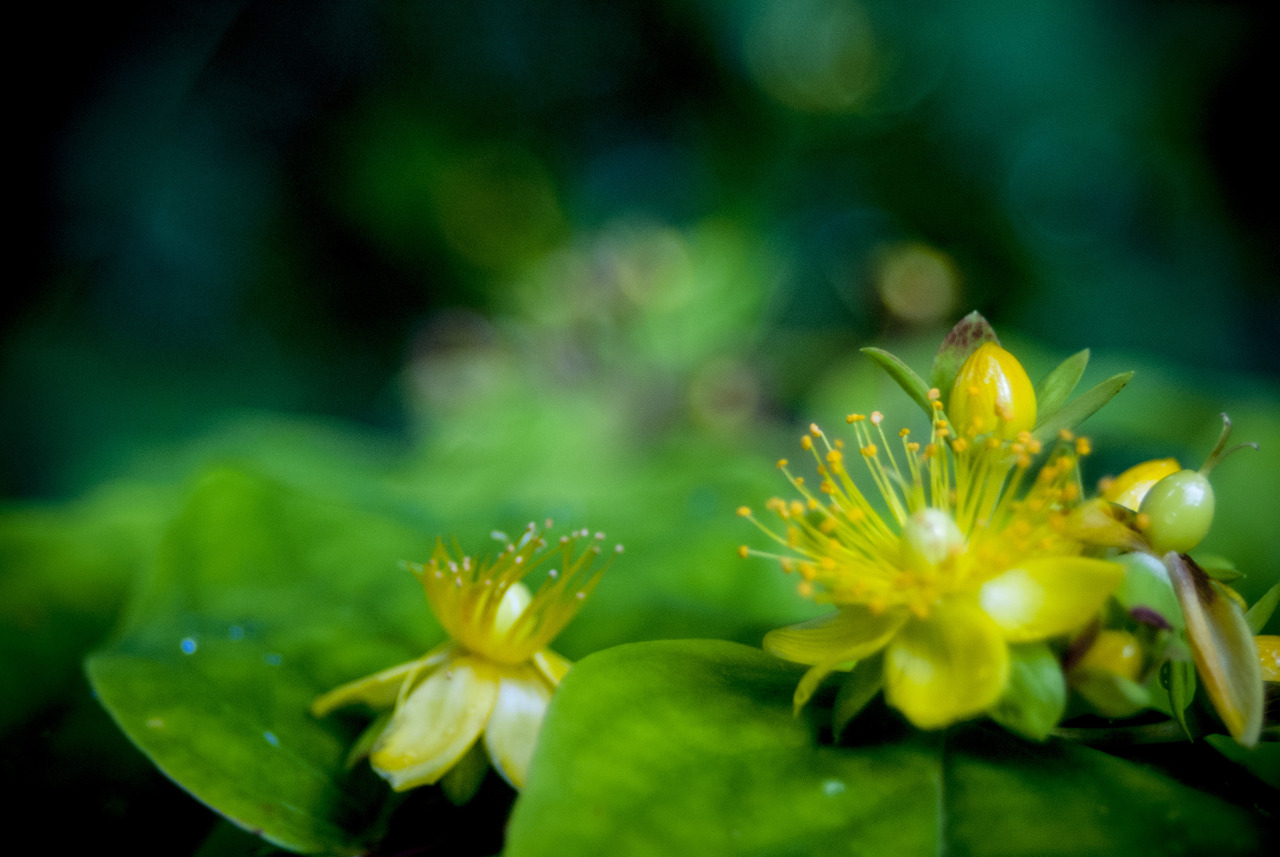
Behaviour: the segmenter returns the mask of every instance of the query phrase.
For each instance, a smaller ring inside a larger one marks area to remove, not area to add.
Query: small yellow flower
[[[378,721],[369,752],[371,766],[398,791],[440,781],[482,739],[486,755],[500,775],[516,788],[522,788],[541,723],[551,696],[571,663],[546,647],[576,613],[608,565],[591,568],[601,549],[597,543],[575,557],[577,542],[591,537],[586,530],[563,536],[553,550],[532,522],[518,540],[508,543],[494,562],[455,555],[440,540],[427,564],[406,564],[423,586],[430,607],[450,638],[418,659],[336,688],[316,699],[311,710],[316,717],[348,704],[363,703],[375,709],[393,708],[385,727]],[[562,565],[549,571],[535,594],[520,582],[531,571],[557,555]]]
[[[803,706],[826,675],[883,651],[885,699],[919,728],[939,728],[990,709],[1004,693],[1010,671],[1010,644],[1039,641],[1074,631],[1093,618],[1124,575],[1120,565],[1082,556],[1084,545],[1071,534],[1069,519],[1081,496],[1078,457],[1088,452],[1088,444],[1065,433],[1038,472],[1031,465],[1042,449],[1026,429],[1034,422],[1034,392],[1015,358],[995,345],[982,345],[961,368],[949,406],[970,426],[957,438],[943,418],[938,390],[929,391],[936,408],[929,443],[922,446],[901,429],[898,444],[889,443],[879,413],[851,416],[857,448],[848,452],[814,425],[801,443],[815,458],[819,479],[813,487],[779,463],[800,499],[771,499],[766,506],[783,521],[781,534],[759,523],[747,508],[739,510],[786,549],[778,558],[785,570],[799,574],[801,594],[835,606],[835,612],[766,635],[764,648],[786,659],[811,666],[795,692],[795,707]],[[862,460],[882,502],[873,504],[855,483],[845,458]]]

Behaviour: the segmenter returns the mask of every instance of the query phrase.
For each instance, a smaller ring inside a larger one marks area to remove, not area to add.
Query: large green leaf
[[[63,505],[29,504],[10,507],[0,513],[0,688],[0,735],[70,694],[80,679],[80,666],[85,654],[109,634],[137,573],[153,556],[154,546],[171,511],[172,491],[140,484],[121,482],[108,484],[76,502]]]
[[[910,732],[890,714],[851,724],[852,745],[831,746],[815,737],[814,719],[791,715],[791,695],[802,671],[754,649],[717,641],[666,641],[619,646],[584,659],[566,678],[549,711],[527,785],[516,805],[509,827],[507,857],[611,854],[786,855],[829,854],[892,855],[1249,854],[1259,849],[1258,834],[1247,812],[1099,751],[1061,742],[1032,745],[986,725],[960,727],[943,734]]]
[[[388,791],[362,765],[348,772],[343,763],[357,724],[338,718],[317,721],[306,712],[311,699],[333,685],[419,654],[440,635],[411,576],[396,567],[399,560],[424,556],[430,542],[423,533],[386,515],[312,499],[261,478],[222,470],[204,478],[164,538],[154,576],[135,603],[123,633],[87,660],[87,672],[97,696],[125,733],[170,778],[213,809],[280,846],[301,852],[360,851],[363,833],[376,821]]]

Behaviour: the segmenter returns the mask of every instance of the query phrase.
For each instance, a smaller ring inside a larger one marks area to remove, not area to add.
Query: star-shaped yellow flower
[[[575,614],[609,563],[593,568],[603,533],[592,538],[586,529],[561,538],[550,550],[544,534],[532,523],[518,539],[508,543],[494,561],[473,559],[438,543],[427,564],[406,564],[423,586],[429,605],[450,638],[420,658],[334,689],[316,699],[311,710],[318,717],[348,704],[363,703],[375,709],[391,708],[390,717],[375,722],[372,733],[357,746],[366,745],[372,767],[398,791],[438,782],[465,758],[483,737],[483,750],[498,773],[517,789],[524,785],[535,742],[552,693],[571,666],[569,661],[546,647]],[[560,567],[549,569],[541,586],[533,594],[520,580],[553,557],[560,557]],[[590,547],[575,556],[579,541],[592,541]]]
[[[788,660],[810,665],[794,696],[799,709],[830,672],[883,653],[882,679],[887,702],[920,728],[935,729],[988,710],[1002,697],[1010,675],[1010,645],[1040,641],[1074,631],[1093,618],[1124,575],[1118,564],[1081,555],[1085,546],[1071,535],[1070,516],[1081,496],[1077,459],[1088,452],[1088,443],[1065,432],[1038,472],[1031,466],[1042,449],[1029,432],[1035,421],[1035,393],[1018,360],[999,346],[989,342],[974,350],[957,373],[947,405],[959,435],[944,417],[940,392],[929,391],[935,414],[929,443],[922,447],[902,429],[896,454],[884,431],[882,414],[851,415],[857,449],[881,502],[868,500],[847,468],[844,445],[814,425],[801,443],[816,459],[819,482],[812,488],[783,461],[779,465],[801,497],[788,501],[776,497],[767,505],[784,523],[781,534],[758,524],[786,549],[777,557],[785,570],[800,574],[800,593],[836,607],[834,612],[766,635],[764,648]],[[739,514],[757,520],[745,506]]]

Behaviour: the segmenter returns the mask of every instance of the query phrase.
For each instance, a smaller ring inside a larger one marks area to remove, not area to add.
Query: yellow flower
[[[939,728],[990,709],[1004,693],[1010,671],[1010,644],[1034,642],[1075,631],[1095,616],[1124,573],[1116,563],[1080,556],[1084,546],[1073,535],[1068,521],[1081,496],[1077,459],[1088,452],[1088,443],[1065,432],[1038,473],[1031,466],[1041,447],[1026,429],[1034,420],[1034,394],[1024,372],[1010,353],[986,344],[972,354],[958,373],[955,391],[964,390],[962,408],[970,428],[957,438],[944,418],[938,390],[928,393],[936,408],[929,442],[923,448],[902,429],[896,454],[881,425],[882,414],[850,415],[858,447],[850,455],[861,459],[883,504],[875,504],[864,495],[847,468],[844,442],[830,439],[815,424],[801,443],[815,458],[819,480],[815,488],[792,474],[785,460],[778,464],[801,497],[789,501],[774,497],[767,505],[784,523],[780,534],[759,523],[748,508],[738,510],[786,548],[778,558],[785,570],[800,575],[799,592],[838,609],[814,620],[771,632],[763,643],[767,651],[811,667],[796,689],[795,707],[803,706],[826,675],[883,651],[885,699],[919,728]],[[739,555],[759,553],[743,547]]]
[[[585,530],[561,538],[553,550],[532,522],[518,540],[508,543],[494,562],[453,555],[440,540],[427,564],[407,564],[423,586],[429,605],[450,638],[418,659],[339,687],[314,700],[311,712],[319,717],[348,704],[363,703],[375,709],[393,708],[388,720],[375,722],[368,746],[371,766],[398,791],[437,782],[464,759],[482,737],[484,751],[500,775],[516,788],[522,788],[540,726],[552,694],[571,663],[547,647],[577,611],[607,566],[591,569],[601,550],[597,543],[575,557],[578,541],[591,538]],[[530,571],[558,555],[561,565],[546,572],[546,578],[534,594],[520,582]]]

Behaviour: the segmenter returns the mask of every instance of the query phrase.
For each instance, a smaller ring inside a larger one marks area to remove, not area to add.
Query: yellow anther
[[[941,411],[943,407],[942,402],[935,400],[930,403],[935,411]]]
[[[1061,441],[1070,442],[1074,440],[1075,436],[1069,429],[1063,429],[1059,430],[1058,437]]]
[[[812,435],[816,437],[821,436],[822,432],[819,426],[815,423],[811,423],[809,430]]]
[[[865,415],[861,414],[854,413],[848,415],[846,419],[848,423],[854,423],[862,421],[866,419]]]
[[[869,444],[859,449],[862,455],[869,458],[877,455],[878,450],[875,444]]]
[[[992,436],[987,438],[984,444],[985,448],[990,451],[998,450],[1002,445],[1002,441],[996,437]]]
[[[1033,455],[1039,454],[1042,450],[1042,444],[1037,440],[1032,439],[1027,444],[1027,451]]]
[[[809,497],[806,502],[807,509],[811,511],[816,510],[820,507],[820,503],[814,497]]]
[[[742,517],[749,517],[751,514],[751,509],[745,505],[741,506],[736,510],[738,515]]]
[[[920,448],[920,444],[917,442],[910,442],[906,444],[906,449],[911,453],[916,453]]]
[[[1091,452],[1091,444],[1088,438],[1084,437],[1081,437],[1076,440],[1075,449],[1076,453],[1081,456],[1089,455]]]
[[[813,446],[812,438],[808,435],[806,435],[801,437],[801,445],[803,449],[807,450],[812,450]]]
[[[826,459],[828,462],[833,464],[841,462],[843,458],[843,454],[834,448],[827,453]]]
[[[954,452],[960,454],[966,452],[968,448],[967,441],[963,438],[957,438],[951,445]]]
[[[739,557],[744,559],[749,557],[750,553],[749,548],[745,545],[743,545],[738,548],[737,552]]]
[[[777,465],[776,465],[778,469],[782,469],[788,467],[788,460],[784,458],[778,460]]]
[[[900,429],[898,433],[899,437],[903,437],[903,438],[907,437],[910,433],[910,429],[904,427]]]

